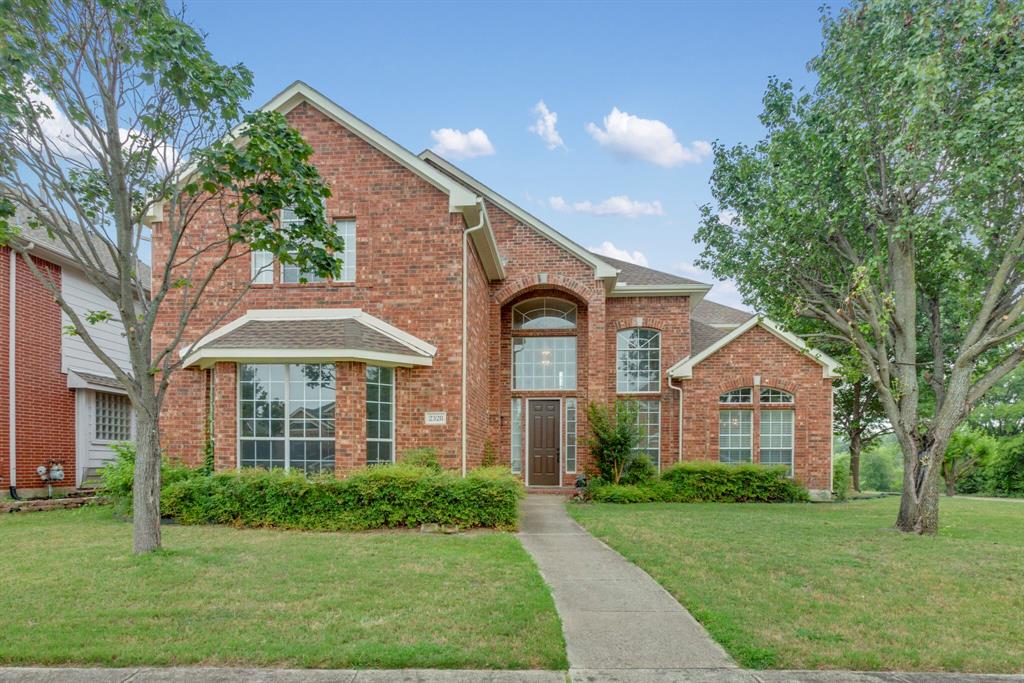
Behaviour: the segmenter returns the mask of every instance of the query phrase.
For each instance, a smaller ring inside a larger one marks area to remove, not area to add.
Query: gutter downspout
[[[468,443],[467,420],[468,383],[467,381],[468,361],[468,246],[470,234],[484,228],[486,214],[482,199],[477,201],[480,207],[479,221],[477,225],[464,230],[463,239],[462,298],[462,356],[461,389],[461,470],[462,477],[466,476],[468,471],[467,448]]]
[[[9,492],[11,497],[16,500],[20,499],[17,493],[16,466],[16,323],[16,313],[17,253],[14,248],[10,248],[9,299],[8,344],[8,389],[9,449],[8,453],[9,465]]]
[[[681,463],[683,459],[683,398],[684,394],[682,386],[673,385],[673,378],[668,375],[668,386],[677,392],[679,401],[678,410],[678,421],[677,462]]]

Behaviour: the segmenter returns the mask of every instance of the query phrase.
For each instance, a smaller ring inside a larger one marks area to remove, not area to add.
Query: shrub
[[[652,481],[657,478],[658,474],[657,469],[646,454],[636,454],[628,461],[625,472],[621,479],[621,483],[628,485],[635,485],[644,484]]]
[[[497,466],[497,455],[495,447],[492,441],[488,440],[485,440],[483,448],[483,452],[481,462],[481,466],[487,468]]]
[[[397,527],[414,527],[427,523],[475,527],[516,528],[519,504],[523,491],[521,483],[501,468],[476,469],[465,478],[426,467],[399,464],[361,470],[343,479],[328,476],[308,478],[300,473],[258,470],[219,473],[208,477],[187,479],[168,486],[163,492],[162,501],[165,512],[184,524],[220,523],[244,527],[269,527],[316,530],[362,530]]]
[[[675,465],[663,471],[661,479],[671,485],[674,499],[683,502],[697,501],[708,502],[797,502],[809,500],[809,494],[803,486],[788,476],[788,468],[752,464],[734,465],[711,462],[690,462]]]
[[[136,454],[135,444],[128,442],[112,444],[111,448],[115,453],[115,460],[105,465],[100,473],[103,483],[100,491],[111,500],[120,514],[129,514],[132,509],[133,483]],[[175,462],[164,456],[161,462],[161,483],[163,487],[181,480],[202,476],[204,470],[191,468],[179,462]]]
[[[588,404],[588,419],[591,435],[587,441],[600,478],[609,483],[618,484],[634,455],[634,451],[639,442],[640,436],[637,424],[637,407],[635,401],[616,401],[614,414],[607,406],[593,403]]]
[[[622,504],[656,502],[662,499],[657,497],[657,493],[651,487],[622,484],[607,484],[593,488],[592,501],[597,502]]]
[[[843,456],[833,460],[833,494],[837,500],[842,501],[847,500],[852,483],[852,479],[849,456]]]
[[[425,467],[440,472],[441,468],[439,457],[436,449],[432,447],[425,447],[407,451],[401,456],[400,461],[403,464],[415,467]]]

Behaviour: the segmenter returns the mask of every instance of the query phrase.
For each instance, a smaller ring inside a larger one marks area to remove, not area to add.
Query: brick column
[[[215,469],[219,471],[235,469],[238,463],[237,456],[237,364],[228,362],[217,362],[214,367],[214,428],[215,450],[214,455]]]
[[[340,475],[365,466],[366,460],[365,437],[365,365],[361,363],[347,362],[336,363],[335,450],[335,472]]]

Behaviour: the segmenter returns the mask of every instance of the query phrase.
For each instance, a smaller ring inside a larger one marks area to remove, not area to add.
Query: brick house
[[[252,283],[238,305],[212,334],[187,336],[187,369],[176,374],[162,419],[165,450],[194,462],[200,460],[210,434],[217,467],[274,466],[341,473],[373,463],[393,462],[413,448],[436,447],[445,466],[465,471],[491,459],[521,475],[529,486],[567,486],[588,467],[586,404],[637,399],[644,440],[641,447],[660,468],[685,459],[784,463],[812,490],[826,496],[831,488],[832,381],[835,363],[767,320],[704,299],[710,285],[593,254],[432,152],[414,155],[303,83],[294,83],[265,106],[283,112],[315,150],[313,160],[333,191],[324,210],[346,238],[344,274],[338,281],[299,282],[300,273],[257,252],[222,268],[215,289],[194,315],[193,331],[205,329]],[[191,238],[200,246],[218,230],[215,208],[209,210]],[[154,259],[164,258],[165,238],[155,224]],[[168,343],[171,318],[155,335],[156,344]]]
[[[96,357],[81,338],[62,334],[70,320],[15,250],[0,246],[0,386],[0,481],[7,493],[30,497],[47,493],[46,484],[36,469],[60,464],[65,479],[52,482],[55,487],[75,487],[94,481],[100,467],[113,458],[112,444],[134,438],[134,415],[127,396],[105,364]],[[84,317],[89,311],[116,311],[112,303],[75,262],[59,239],[27,224],[31,213],[26,207],[19,207],[13,222],[21,228],[19,237],[39,270],[52,282],[76,313]],[[131,367],[122,324],[113,319],[93,326],[93,337],[98,345],[125,370]],[[96,253],[105,254],[105,247],[97,242]],[[114,273],[113,261],[103,264]],[[90,239],[84,230],[78,238]]]

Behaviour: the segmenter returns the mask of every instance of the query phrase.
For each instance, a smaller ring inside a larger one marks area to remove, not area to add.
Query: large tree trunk
[[[133,486],[133,552],[140,554],[159,549],[161,545],[160,515],[161,459],[159,430],[155,411],[137,410],[137,448]]]
[[[938,517],[940,465],[946,446],[946,442],[932,442],[909,454],[904,453],[904,472],[901,502],[896,528],[905,532],[921,534],[936,534],[938,530]]]
[[[850,435],[849,451],[850,453],[850,471],[851,485],[854,491],[861,492],[860,481],[860,468],[861,454],[863,449],[860,431],[856,431]]]

